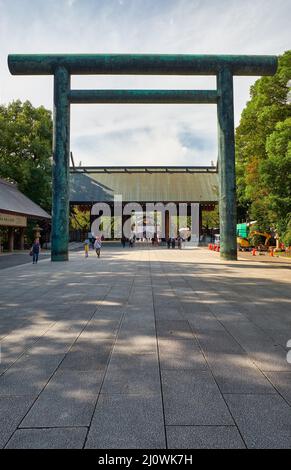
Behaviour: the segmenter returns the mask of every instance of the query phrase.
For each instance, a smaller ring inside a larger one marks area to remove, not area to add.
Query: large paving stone
[[[278,395],[263,395],[231,394],[225,396],[227,403],[246,444],[248,448],[290,448],[291,444],[291,407]]]
[[[217,351],[215,352],[207,352],[205,353],[208,364],[222,393],[258,393],[271,394],[276,392],[270,383],[259,369],[257,368],[246,354],[226,353]]]
[[[289,404],[291,407],[291,372],[267,372],[266,375],[271,382],[274,386]]]
[[[218,353],[241,354],[245,352],[238,342],[225,330],[218,330],[206,329],[206,330],[198,332],[197,336],[196,336],[199,342],[202,349],[205,353]]]
[[[209,301],[208,295],[205,301],[200,298],[199,297],[194,299],[193,301],[192,298],[190,302],[181,301],[180,304],[182,308],[185,315],[189,316],[194,315],[197,313],[203,313],[210,314]]]
[[[87,432],[87,428],[59,428],[55,429],[18,429],[6,446],[7,449],[82,449],[84,444]]]
[[[186,320],[179,321],[169,320],[162,321],[157,321],[157,334],[159,338],[167,338],[188,339],[194,339],[194,336],[189,324]]]
[[[75,341],[77,336],[75,335],[65,337],[55,338],[43,337],[27,350],[26,353],[37,356],[45,356],[50,357],[54,355],[65,355],[69,350]]]
[[[99,371],[76,371],[59,369],[50,381],[35,403],[21,424],[21,427],[51,427],[74,426],[88,426],[90,422],[98,395],[103,377],[103,373]]]
[[[159,311],[167,309],[167,308],[176,310],[177,311],[181,311],[182,314],[181,307],[179,301],[175,298],[171,298],[173,297],[169,298],[166,301],[163,299],[159,301],[155,298],[154,297],[154,302],[153,307],[155,311]]]
[[[275,344],[271,337],[266,334],[260,329],[250,322],[245,322],[235,323],[236,322],[228,324],[228,329],[235,338],[251,357],[259,368],[264,371],[291,371],[291,365],[287,363],[285,350],[279,345]]]
[[[90,320],[88,324],[83,331],[80,336],[80,340],[88,340],[88,341],[92,340],[94,341],[100,339],[113,339],[116,337],[117,331],[119,327],[120,322],[120,318],[114,319],[103,317],[98,316],[97,319],[94,315],[94,318]]]
[[[162,388],[164,401],[165,419],[167,425],[233,425],[234,423],[221,394],[214,380],[209,371],[191,370],[185,370],[181,371],[175,370],[164,370],[162,373]]]
[[[122,341],[130,343],[134,337],[148,337],[152,338],[154,345],[156,342],[156,333],[154,321],[147,322],[143,319],[138,321],[139,320],[123,323],[117,337],[118,342]]]
[[[207,364],[195,339],[187,340],[168,339],[160,338],[158,342],[159,348],[159,356],[161,369],[207,369]]]
[[[171,449],[242,449],[246,447],[239,433],[238,429],[234,426],[166,426],[168,448]]]
[[[75,370],[96,370],[100,369],[104,370],[109,360],[113,345],[113,340],[98,340],[94,341],[84,340],[80,340],[75,343],[66,356],[62,364],[62,368],[65,368]]]
[[[196,334],[203,333],[209,330],[215,332],[225,331],[225,329],[221,323],[209,312],[197,312],[195,313],[188,313],[184,314],[185,318],[188,320],[190,325],[192,329]]]
[[[286,326],[285,328],[281,327],[276,323],[272,329],[267,329],[264,324],[262,327],[268,336],[271,337],[274,343],[286,348],[287,343],[291,338],[291,325]]]
[[[156,335],[153,331],[149,333],[145,332],[141,330],[128,336],[129,335],[119,337],[118,334],[117,340],[114,347],[114,352],[119,355],[123,355],[126,356],[130,354],[137,354],[144,355],[154,353],[152,354],[157,354],[157,344]]]
[[[238,323],[242,321],[247,321],[246,315],[241,311],[241,307],[239,302],[230,302],[229,300],[223,301],[219,292],[217,295],[217,302],[211,302],[210,309],[217,319],[222,322],[226,325],[230,322],[234,322]]]
[[[10,437],[16,429],[23,418],[28,411],[34,400],[34,397],[23,396],[19,397],[13,397],[0,397],[0,448],[4,447]]]
[[[147,395],[100,395],[88,436],[86,448],[105,449],[153,449],[166,448],[161,395]]]
[[[17,342],[7,343],[9,342],[1,342],[1,354],[0,373],[2,373],[6,370],[24,354],[34,347],[38,343],[37,339],[33,338],[34,339],[25,340],[22,342],[20,338]]]
[[[180,298],[180,303],[183,311],[186,316],[195,315],[195,313],[202,312],[207,313],[211,310],[209,310],[209,305],[204,305],[201,303],[201,299],[200,299],[196,296],[197,297],[191,296],[187,296],[187,294],[185,298],[181,297]]]
[[[119,370],[114,367],[108,367],[102,389],[102,394],[140,394],[144,395],[155,394],[159,394],[161,389],[160,377],[158,365],[157,367],[149,366],[145,366],[141,363],[139,367],[124,368]]]
[[[42,363],[30,361],[26,356],[26,360],[20,360],[3,374],[0,378],[0,396],[23,396],[27,395],[32,396],[32,395],[37,396],[38,394],[46,384],[57,367],[59,363],[59,359],[55,357]]]
[[[159,365],[157,351],[143,354],[127,352],[120,352],[119,348],[114,347],[113,352],[110,359],[109,366],[111,370],[114,368],[118,370],[121,369],[152,368],[154,371]]]
[[[165,307],[159,308],[155,305],[155,317],[158,322],[161,321],[178,321],[185,320],[184,315],[181,309],[170,307]]]

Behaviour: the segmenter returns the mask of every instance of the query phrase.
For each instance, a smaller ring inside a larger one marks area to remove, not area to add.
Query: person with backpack
[[[100,238],[96,238],[95,242],[94,243],[94,248],[96,252],[98,258],[100,258],[101,249],[102,245],[101,239]]]

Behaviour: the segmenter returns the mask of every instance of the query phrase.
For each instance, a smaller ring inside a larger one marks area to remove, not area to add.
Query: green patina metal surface
[[[271,75],[276,72],[277,64],[277,58],[274,56],[238,55],[199,55],[183,54],[179,55],[137,54],[57,54],[17,55],[13,54],[8,56],[8,63],[11,74],[53,74],[58,66],[64,66],[72,74],[137,74],[148,75],[152,74],[165,75],[216,75],[222,68],[227,68],[231,71],[233,75]]]
[[[68,92],[70,88],[70,76],[67,70],[63,67],[59,67],[56,71],[54,79],[54,128],[53,151],[53,193],[52,216],[52,246],[51,257],[52,261],[64,261],[68,260],[69,224],[69,162],[70,140],[70,107],[68,99]]]
[[[8,55],[8,62],[10,73],[18,75],[36,75],[55,74],[54,105],[54,142],[52,260],[68,260],[69,186],[69,129],[70,103],[217,103],[219,150],[219,191],[221,246],[221,257],[230,260],[237,260],[236,237],[236,194],[234,128],[233,95],[233,75],[253,76],[274,75],[277,69],[278,60],[276,56],[222,55],[197,55],[109,54],[62,54],[16,55]],[[154,75],[217,75],[217,91],[213,90],[196,91],[192,90],[70,90],[70,78],[71,74],[131,74]]]
[[[69,99],[71,103],[143,103],[147,104],[152,103],[156,103],[197,104],[217,104],[217,94],[216,90],[135,90],[72,90],[69,94]]]
[[[70,203],[103,202],[113,202],[114,195],[122,195],[123,202],[202,202],[218,202],[218,174],[214,172],[172,173],[166,172],[154,173],[137,171],[116,173],[108,172],[101,173],[93,170],[88,173],[84,172],[80,173],[76,168],[76,172],[71,170],[70,179]]]
[[[233,77],[231,73],[228,69],[224,69],[217,75],[217,87],[219,98],[217,106],[218,126],[218,145],[219,191],[220,230],[220,253],[222,258],[229,260],[237,260],[236,229],[236,188],[235,165],[235,148],[234,125],[233,92]]]

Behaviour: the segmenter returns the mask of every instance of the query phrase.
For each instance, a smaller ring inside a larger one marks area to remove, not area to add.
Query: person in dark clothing
[[[176,241],[174,237],[172,239],[171,245],[172,243],[172,249],[175,249]]]
[[[40,244],[39,239],[35,239],[31,249],[33,258],[33,264],[37,264],[40,251]]]
[[[171,239],[170,236],[167,240],[167,246],[169,250],[171,246]]]

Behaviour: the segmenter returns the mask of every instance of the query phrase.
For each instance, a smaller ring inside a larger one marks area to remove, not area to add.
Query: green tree
[[[73,206],[72,208],[71,206],[70,217],[70,225],[71,229],[76,230],[84,230],[89,231],[90,229],[90,210],[88,207],[84,206]]]
[[[0,105],[0,177],[15,181],[18,185],[19,190],[25,194],[35,202],[47,210],[51,210],[51,168],[52,146],[52,121],[51,112],[42,106],[36,108],[28,101],[23,103],[18,100],[11,103],[8,106]]]
[[[291,210],[290,173],[291,169],[290,152],[290,130],[291,106],[288,100],[288,94],[290,90],[291,70],[291,51],[288,51],[279,58],[279,65],[277,73],[272,77],[264,77],[258,80],[251,88],[251,98],[242,114],[240,123],[236,131],[237,181],[239,213],[257,220],[257,225],[262,231],[271,227],[276,228],[282,237],[287,227],[287,216]]]
[[[291,116],[285,120],[277,124],[274,132],[267,138],[266,147],[268,158],[261,162],[259,169],[262,183],[266,188],[266,196],[265,198],[268,210],[268,219],[273,221],[277,224],[279,232],[284,232],[287,228],[288,219],[291,214]]]
[[[214,210],[210,211],[202,211],[202,226],[207,230],[217,228],[219,227],[219,213],[218,206],[216,206]]]
[[[286,228],[282,237],[282,239],[286,247],[287,247],[291,246],[291,215],[290,213],[286,222]]]

